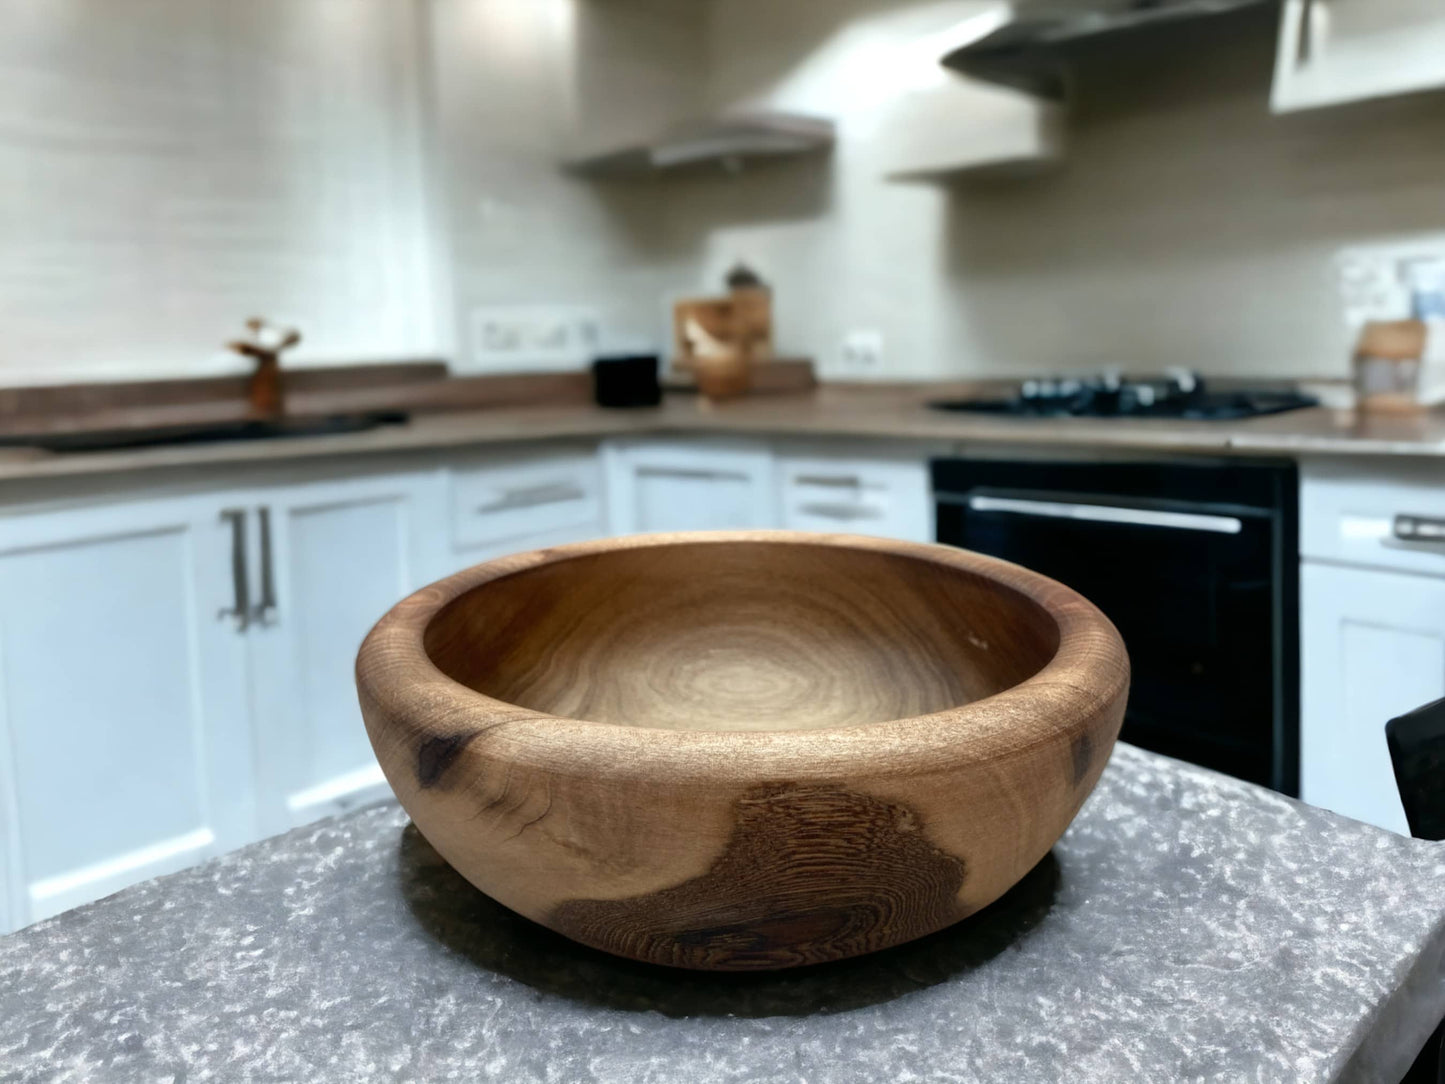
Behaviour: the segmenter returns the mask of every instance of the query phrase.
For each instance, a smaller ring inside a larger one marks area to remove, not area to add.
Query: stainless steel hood
[[[1169,24],[1212,17],[1276,2],[1272,0],[1020,0],[1001,4],[986,15],[968,21],[972,38],[959,44],[942,59],[944,64],[967,75],[1019,88],[1044,97],[1061,98],[1064,92],[1062,66],[1070,48],[1107,36],[1130,34]]]

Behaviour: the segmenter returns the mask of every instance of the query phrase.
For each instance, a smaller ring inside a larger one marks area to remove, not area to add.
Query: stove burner
[[[1090,378],[1053,378],[1024,380],[1017,397],[1001,399],[972,399],[930,402],[933,409],[1024,417],[1149,417],[1200,420],[1233,420],[1270,414],[1319,405],[1317,399],[1289,389],[1261,389],[1209,392],[1200,376],[1185,370],[1172,370],[1161,380],[1128,380],[1113,372]]]

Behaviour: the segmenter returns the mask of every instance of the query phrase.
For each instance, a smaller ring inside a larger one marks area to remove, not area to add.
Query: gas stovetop
[[[1317,399],[1290,389],[1256,389],[1215,392],[1207,390],[1203,378],[1188,371],[1172,371],[1160,379],[1129,379],[1110,372],[1096,377],[1031,379],[1024,381],[1018,394],[1010,398],[937,401],[929,404],[933,409],[1011,416],[1149,417],[1203,420],[1235,420],[1319,405]]]

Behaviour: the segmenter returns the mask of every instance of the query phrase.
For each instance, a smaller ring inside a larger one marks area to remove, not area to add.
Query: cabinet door
[[[1385,740],[1383,727],[1389,719],[1445,695],[1445,579],[1307,563],[1302,567],[1302,699],[1301,774],[1302,796],[1306,801],[1408,835]]]
[[[604,447],[608,519],[611,530],[616,534],[775,527],[778,523],[771,454],[765,446],[738,444],[656,442],[615,442]]]
[[[1286,112],[1445,86],[1445,0],[1284,0],[1271,102],[1274,112]]]
[[[919,542],[936,541],[927,465],[921,457],[860,459],[828,456],[789,456],[778,458],[783,526],[788,529],[866,534]]]
[[[253,725],[256,739],[259,818],[262,830],[270,834],[384,796],[388,791],[367,739],[357,702],[353,670],[356,651],[369,629],[396,601],[423,584],[441,559],[430,556],[435,540],[445,535],[440,474],[408,473],[309,484],[255,493],[250,500],[255,509],[256,618],[248,632]]]
[[[451,536],[454,568],[462,568],[502,554],[601,536],[604,532],[601,474],[596,450],[589,449],[487,457],[454,464],[448,472]]]
[[[9,923],[33,921],[243,843],[252,836],[249,743],[246,730],[245,647],[236,621],[220,612],[233,598],[230,562],[232,539],[222,504],[178,498],[78,510],[13,515],[0,519],[0,820],[8,836]]]

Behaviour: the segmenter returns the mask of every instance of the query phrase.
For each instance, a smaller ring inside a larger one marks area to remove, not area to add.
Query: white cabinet
[[[777,465],[783,527],[790,529],[875,535],[910,541],[931,542],[936,538],[927,464],[921,456],[874,456],[863,458],[816,453],[779,455]]]
[[[451,548],[444,574],[508,553],[600,537],[607,533],[601,472],[597,450],[590,448],[485,456],[456,463],[448,472],[448,495]]]
[[[276,485],[264,475],[239,482],[218,478],[202,493],[135,489],[73,506],[19,507],[0,515],[0,932],[239,845],[387,793],[357,709],[353,675],[355,651],[372,624],[401,597],[438,577],[501,554],[622,532],[789,526],[931,540],[932,520],[924,457],[846,456],[829,447],[795,448],[778,458],[765,442],[620,439],[599,456],[590,444],[513,449],[425,462],[397,461],[345,474],[328,465]]]
[[[614,441],[603,447],[610,529],[616,534],[776,527],[779,522],[771,452],[766,445],[738,442]]]
[[[254,546],[247,553],[255,572],[251,585],[253,618],[246,632],[256,766],[258,826],[261,834],[271,834],[387,795],[387,786],[369,745],[356,700],[353,671],[356,652],[369,629],[396,601],[428,582],[439,563],[442,482],[439,472],[414,472],[315,482],[253,492],[243,501]]]
[[[1271,99],[1274,112],[1287,112],[1445,86],[1445,0],[1284,0]]]
[[[1385,467],[1345,461],[1324,460],[1303,464],[1300,508],[1301,554],[1307,559],[1445,577],[1445,545],[1408,528],[1417,521],[1445,523],[1445,460],[1424,460],[1392,463]]]
[[[1408,835],[1383,732],[1387,720],[1445,696],[1445,579],[1309,563],[1302,569],[1302,711],[1301,786],[1305,801]]]
[[[356,649],[372,624],[402,596],[451,571],[505,553],[605,534],[600,467],[593,448],[575,448],[497,453],[452,464],[337,476],[331,467],[290,485],[224,483],[203,495],[126,492],[92,507],[19,509],[0,517],[0,932],[244,843],[385,795],[387,786],[372,753],[357,706],[353,673]]]
[[[221,499],[183,497],[103,507],[40,512],[0,518],[0,825],[4,826],[8,923],[17,927],[249,840],[252,817],[243,641],[233,620],[219,616],[231,600],[230,540]]]
[[[5,928],[15,927],[386,792],[357,710],[352,669],[359,640],[385,610],[442,563],[442,475],[437,471],[218,492],[201,496],[146,496],[96,507],[14,513],[0,519],[0,840]]]
[[[1318,461],[1302,464],[1301,509],[1301,714],[1301,787],[1304,800],[1403,833],[1408,831],[1395,784],[1383,728],[1389,719],[1445,695],[1445,463],[1421,462],[1362,466],[1357,462]]]

